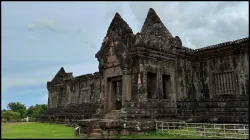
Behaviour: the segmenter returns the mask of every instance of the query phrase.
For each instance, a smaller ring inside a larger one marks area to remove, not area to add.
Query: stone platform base
[[[155,121],[138,120],[134,121],[122,120],[116,119],[118,120],[112,119],[87,119],[85,120],[80,120],[79,119],[78,124],[80,127],[80,131],[81,135],[87,135],[90,137],[89,133],[90,134],[95,134],[97,129],[98,129],[101,135],[101,137],[99,135],[98,138],[112,138],[113,138],[118,135],[126,136],[127,135],[142,135],[146,133],[146,132],[150,132],[155,131]]]

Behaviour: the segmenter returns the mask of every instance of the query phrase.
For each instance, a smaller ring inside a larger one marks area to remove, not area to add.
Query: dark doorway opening
[[[168,99],[169,97],[170,92],[171,94],[171,84],[170,75],[162,75],[162,79],[163,89],[163,99]]]
[[[147,89],[148,99],[155,99],[156,97],[156,86],[157,88],[156,83],[157,85],[156,78],[157,80],[156,76],[157,77],[156,73],[154,73],[148,72],[147,75]]]

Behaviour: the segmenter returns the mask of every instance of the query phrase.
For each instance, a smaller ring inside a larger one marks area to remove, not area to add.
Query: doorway
[[[171,84],[171,82],[170,75],[162,75],[162,79],[163,89],[163,99],[168,99],[171,93],[171,87],[172,89]]]
[[[155,73],[148,72],[147,75],[147,93],[148,99],[154,99],[156,98],[156,94],[157,80],[156,82],[157,78],[157,74]]]
[[[122,77],[120,76],[118,77],[113,77],[108,79],[110,80],[108,80],[110,85],[109,88],[109,110],[120,110],[122,107]]]

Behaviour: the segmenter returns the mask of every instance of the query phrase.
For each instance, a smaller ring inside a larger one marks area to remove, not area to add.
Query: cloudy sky
[[[1,32],[2,36],[2,92],[2,110],[10,102],[15,101],[19,101],[28,106],[36,104],[47,103],[47,95],[46,82],[52,79],[58,70],[63,66],[67,72],[73,72],[73,76],[94,72],[98,70],[98,63],[94,56],[99,49],[108,27],[115,13],[118,12],[130,26],[135,33],[139,32],[146,17],[147,11],[151,7],[156,11],[165,25],[174,36],[179,36],[183,42],[183,46],[194,48],[198,48],[219,43],[242,38],[249,36],[248,28],[249,20],[249,6],[248,2],[92,2],[2,2],[2,28]]]

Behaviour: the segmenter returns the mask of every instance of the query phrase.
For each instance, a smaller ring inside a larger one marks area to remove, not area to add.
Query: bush
[[[29,120],[29,122],[35,122],[36,120],[36,118],[30,117]]]
[[[19,112],[15,112],[10,110],[5,110],[7,111],[3,111],[1,115],[1,117],[6,119],[8,121],[20,121],[21,119],[21,114]]]

